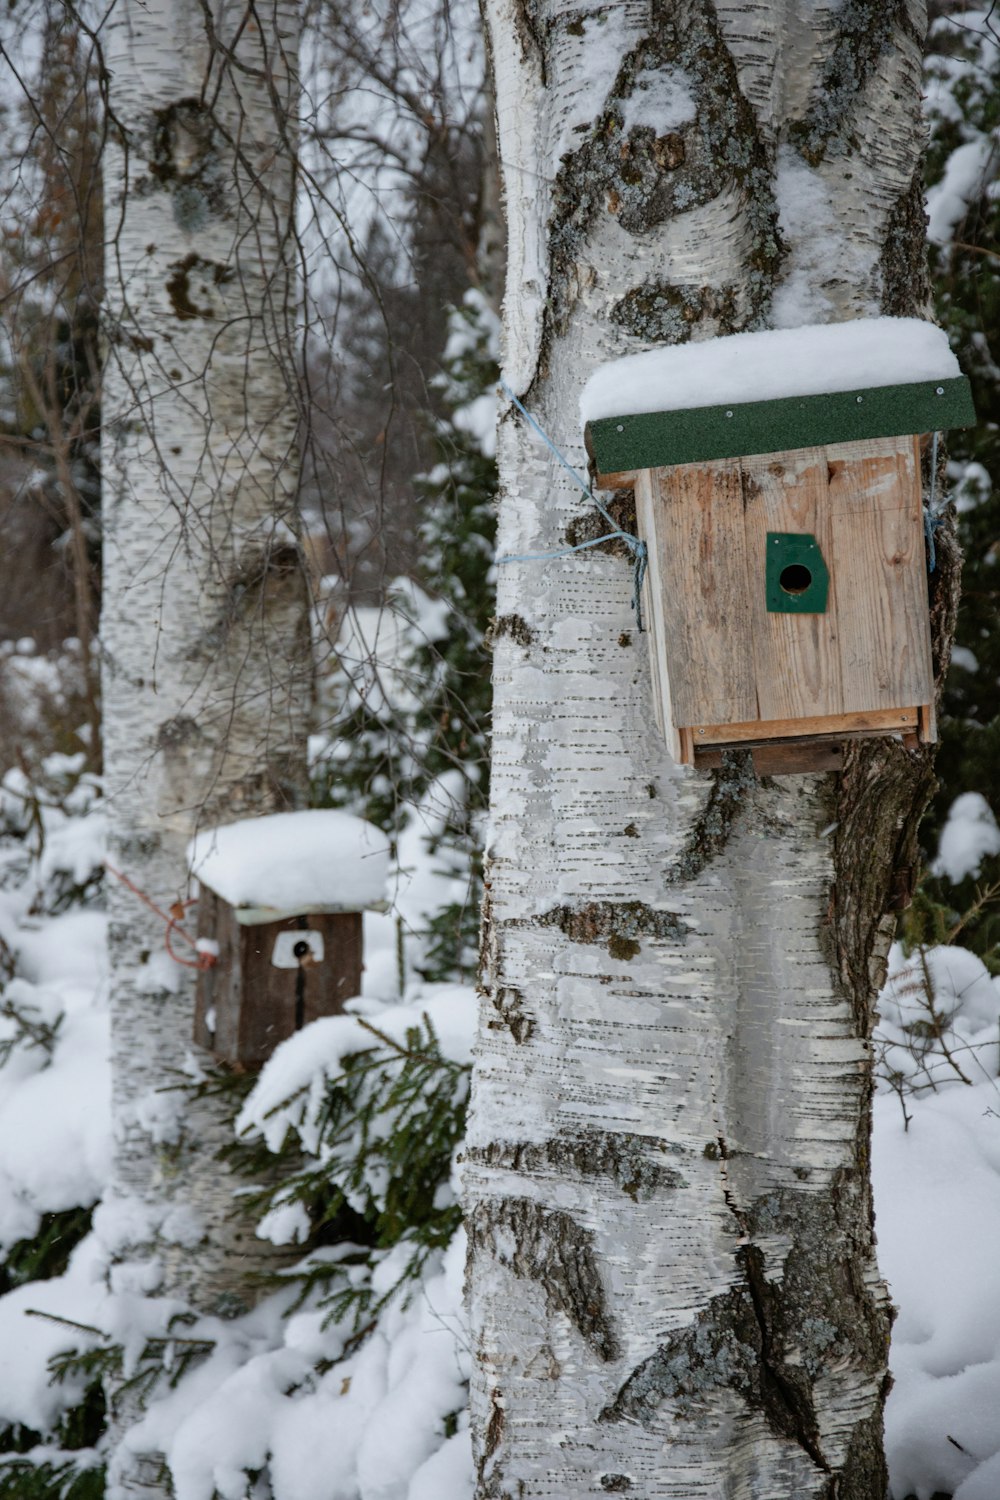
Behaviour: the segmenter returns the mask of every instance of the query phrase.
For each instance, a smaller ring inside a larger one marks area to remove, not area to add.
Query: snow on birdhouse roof
[[[200,832],[187,847],[190,873],[234,907],[239,920],[252,925],[292,915],[384,907],[390,856],[389,839],[374,825],[341,811],[326,809],[284,813],[240,821]]]
[[[588,448],[599,472],[604,473],[873,437],[915,433],[968,424],[974,419],[968,388],[943,330],[918,318],[873,318],[830,324],[738,334],[647,351],[598,366],[586,383],[580,401]]]

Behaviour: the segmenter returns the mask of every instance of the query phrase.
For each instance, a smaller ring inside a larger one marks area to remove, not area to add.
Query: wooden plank
[[[244,987],[239,1027],[238,1060],[244,1066],[260,1066],[271,1054],[277,1045],[296,1031],[300,1008],[302,1024],[342,1012],[344,1003],[359,992],[362,969],[362,913],[337,913],[295,918],[242,928],[243,944]],[[306,962],[301,969],[301,1001],[299,995],[300,969],[276,967],[272,962],[276,939],[281,932],[302,933],[311,931],[321,933],[325,956],[319,962]]]
[[[696,751],[701,745],[726,744],[780,738],[815,738],[822,735],[841,734],[846,735],[869,732],[879,734],[902,733],[918,725],[918,708],[903,708],[889,710],[767,721],[755,720],[737,723],[691,726]]]
[[[640,475],[650,471],[633,469],[624,471],[607,473],[594,473],[593,477],[595,485],[599,488],[610,490],[633,489],[636,485]]]
[[[827,450],[832,538],[831,574],[836,601],[844,712],[886,709],[898,703],[926,704],[933,691],[923,524],[917,439],[907,437],[885,440],[862,458],[832,447]]]
[[[747,720],[757,713],[748,593],[741,476],[738,461],[656,470],[653,476],[653,538],[649,554],[655,553],[662,613],[655,646],[662,656],[669,683],[672,721],[679,726]]]
[[[662,648],[665,632],[663,613],[663,591],[658,550],[655,540],[652,476],[647,470],[637,476],[635,496],[638,535],[647,545],[648,563],[643,592],[643,615],[648,637],[648,648],[655,715],[669,752],[676,763],[685,763],[678,733],[673,720],[669,678],[665,653]]]
[[[767,610],[766,587],[767,531],[813,534],[829,568],[832,556],[832,537],[828,501],[828,467],[825,449],[812,448],[767,456],[756,455],[742,460],[749,595],[759,717],[763,720],[798,718],[837,714],[843,711],[840,656],[838,646],[835,579],[831,579],[828,607],[824,613],[772,613]]]
[[[758,776],[834,772],[841,770],[843,763],[843,739],[835,738],[822,740],[784,741],[750,744],[743,747],[751,751],[755,771]],[[695,753],[695,766],[699,769],[712,769],[721,767],[724,748],[706,746]]]
[[[927,704],[921,705],[918,710],[918,720],[919,742],[923,744],[933,744],[937,742],[937,731],[935,707],[933,701]]]

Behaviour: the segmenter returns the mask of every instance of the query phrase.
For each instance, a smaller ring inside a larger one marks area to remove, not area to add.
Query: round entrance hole
[[[803,564],[790,564],[784,568],[779,576],[779,584],[783,591],[790,595],[800,595],[806,592],[813,582],[813,577],[810,569]]]
[[[310,944],[305,940],[300,940],[295,943],[292,951],[295,958],[302,960],[310,951]]]

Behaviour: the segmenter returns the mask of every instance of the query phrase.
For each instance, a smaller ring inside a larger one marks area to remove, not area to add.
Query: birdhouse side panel
[[[202,885],[198,902],[197,936],[216,944],[219,950],[213,965],[198,972],[195,1001],[194,1041],[223,1059],[234,1062],[238,1060],[239,1009],[242,986],[241,951],[241,930],[231,906],[207,886]]]
[[[828,450],[834,575],[845,712],[923,705],[934,699],[918,439],[905,437],[853,445],[839,445]]]
[[[832,557],[832,530],[828,500],[828,468],[825,449],[812,448],[771,455],[746,457],[742,462],[753,653],[759,716],[760,720],[790,720],[836,714],[844,710],[834,590],[820,601],[826,607],[815,612],[787,612],[769,608],[769,573],[775,574],[779,590],[793,604]],[[811,538],[790,568],[782,568],[778,534]],[[793,579],[791,591],[781,587],[787,574]],[[774,566],[768,550],[779,550],[779,560]],[[822,561],[813,562],[813,547]]]
[[[663,593],[658,550],[655,544],[654,489],[651,472],[643,470],[635,478],[635,497],[638,534],[647,541],[648,564],[643,588],[642,607],[647,630],[654,711],[657,724],[675,761],[682,761],[681,740],[673,721],[669,679],[664,652],[661,648],[665,638],[663,611]]]
[[[727,460],[709,464],[694,464],[654,471],[653,535],[648,541],[651,556],[655,549],[662,614],[661,633],[656,645],[669,686],[673,721],[676,726],[749,720],[757,717],[741,475],[738,461]]]

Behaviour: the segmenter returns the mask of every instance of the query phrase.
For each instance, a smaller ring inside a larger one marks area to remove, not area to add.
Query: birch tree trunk
[[[493,799],[482,1019],[466,1167],[479,1500],[631,1493],[645,1500],[875,1500],[886,1492],[880,1433],[891,1311],[876,1265],[868,1171],[871,1007],[931,781],[930,755],[884,740],[850,749],[842,775],[757,780],[743,755],[713,775],[678,771],[653,727],[646,645],[630,614],[631,568],[608,549],[500,567],[495,652]],[[877,314],[926,315],[921,178],[920,65],[925,16],[921,0],[673,0],[599,6],[488,0],[509,243],[505,378],[580,470],[585,464],[576,399],[597,362],[666,342]],[[546,552],[587,535],[586,501],[509,405],[500,420],[500,555]],[[957,583],[955,546],[947,539],[931,605],[938,662],[950,639]]]
[[[306,591],[297,542],[298,447],[295,354],[296,287],[293,225],[298,32],[292,0],[253,5],[227,0],[210,8],[192,0],[118,0],[103,30],[113,128],[106,158],[107,295],[103,465],[104,517],[103,699],[111,864],[163,909],[186,895],[185,845],[196,827],[296,805],[301,800],[311,683]],[[166,956],[164,923],[124,884],[110,880],[115,1153],[113,1191],[98,1220],[114,1256],[112,1287],[124,1296],[164,1292],[211,1312],[239,1311],[261,1242],[245,1242],[231,1216],[233,1181],[214,1156],[227,1127],[212,1109],[163,1090],[181,1080],[191,1048],[193,972]],[[157,1465],[119,1466],[111,1475],[114,1494],[160,1494]],[[175,934],[174,952],[192,958]]]

